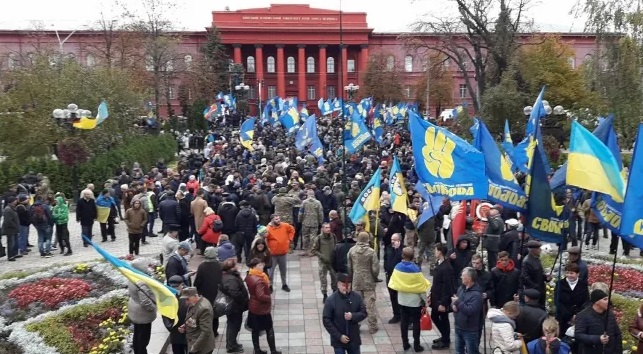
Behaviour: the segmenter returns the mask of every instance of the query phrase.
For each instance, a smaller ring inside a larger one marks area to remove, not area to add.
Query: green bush
[[[148,171],[160,159],[164,159],[166,163],[175,159],[176,141],[171,135],[161,135],[155,136],[144,135],[131,137],[120,146],[93,157],[88,162],[78,166],[78,174],[79,178],[78,187],[81,191],[87,183],[95,183],[100,191],[102,185],[107,179],[115,177],[114,173],[121,163],[125,163],[130,168],[135,161],[139,163],[144,171]],[[49,178],[52,191],[65,193],[66,197],[71,197],[72,185],[72,167],[65,166],[58,161],[47,159],[29,159],[25,161],[8,161],[0,163],[0,190],[5,191],[13,184],[18,182],[23,175],[30,171],[41,173]]]

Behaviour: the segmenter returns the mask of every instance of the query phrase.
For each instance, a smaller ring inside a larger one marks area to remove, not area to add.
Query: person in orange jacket
[[[288,223],[282,222],[279,215],[274,214],[270,217],[272,221],[268,224],[266,239],[268,246],[272,256],[272,262],[273,266],[269,270],[269,276],[271,284],[273,284],[273,278],[276,267],[279,266],[282,284],[282,290],[289,292],[291,291],[286,282],[287,260],[287,256],[290,250],[290,246],[293,241],[295,234],[295,228]]]

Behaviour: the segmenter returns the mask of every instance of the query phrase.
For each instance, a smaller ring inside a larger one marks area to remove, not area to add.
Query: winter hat
[[[206,248],[204,253],[205,261],[213,261],[218,260],[218,248],[210,246]]]
[[[184,278],[179,275],[172,275],[168,280],[168,285],[172,286],[173,287],[177,287],[182,284],[184,284]]]
[[[267,233],[267,228],[265,226],[261,225],[260,224],[257,228],[257,234],[262,237],[265,237]]]
[[[609,296],[608,295],[607,293],[600,289],[596,289],[590,293],[590,302],[593,304]]]
[[[178,248],[179,249],[187,250],[189,252],[193,251],[191,245],[189,241],[183,241],[179,243]]]
[[[18,202],[22,203],[23,202],[27,200],[29,200],[29,196],[28,196],[25,194],[20,194],[18,197]]]

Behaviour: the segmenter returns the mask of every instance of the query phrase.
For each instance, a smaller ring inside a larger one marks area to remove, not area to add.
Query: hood
[[[253,215],[253,210],[250,208],[244,208],[237,214],[243,217],[247,218]]]
[[[219,243],[219,248],[229,249],[233,249],[234,247],[230,241],[221,241],[220,245]]]
[[[510,259],[509,262],[506,267],[503,266],[500,261],[497,261],[496,266],[498,269],[504,272],[512,272],[515,267],[514,261]]]
[[[353,247],[356,251],[358,253],[364,253],[371,249],[370,248],[368,244],[363,242],[357,242]]]
[[[487,314],[487,318],[493,323],[506,323],[511,325],[513,330],[514,328],[515,330],[515,322],[511,319],[509,318],[499,309],[492,308],[491,310],[490,308]]]
[[[224,209],[228,209],[229,210],[234,208],[235,206],[236,205],[232,202],[224,202],[220,204],[220,207]]]
[[[459,237],[456,245],[456,249],[459,251],[464,251],[459,248],[459,247],[462,242],[466,242],[467,244],[465,251],[470,249],[471,245],[470,241],[466,237],[465,238],[466,234],[464,234]]]
[[[57,204],[56,205],[60,207],[66,207],[66,204],[63,198],[61,197],[63,196],[57,196],[56,199]]]

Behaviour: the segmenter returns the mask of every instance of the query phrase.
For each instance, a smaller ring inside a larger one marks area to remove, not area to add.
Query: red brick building
[[[242,64],[246,72],[243,82],[250,87],[248,94],[252,114],[256,114],[258,105],[273,96],[297,96],[300,103],[305,103],[315,112],[319,98],[340,96],[344,86],[350,83],[362,84],[369,56],[373,53],[381,53],[387,56],[387,64],[396,65],[403,70],[403,94],[408,101],[416,101],[415,87],[419,78],[423,76],[426,63],[422,55],[406,47],[400,37],[404,33],[378,33],[368,26],[366,13],[343,13],[333,10],[311,8],[307,5],[290,5],[274,4],[269,7],[231,11],[214,11],[212,23],[221,32],[222,42],[230,47],[230,58],[236,63]],[[0,59],[2,68],[10,68],[18,64],[18,58],[27,57],[36,45],[59,48],[59,40],[55,32],[42,32],[37,37],[23,31],[0,31]],[[163,100],[169,100],[179,110],[177,97],[178,87],[185,78],[179,71],[189,70],[190,64],[199,54],[198,49],[206,40],[204,32],[182,32],[178,50],[184,63],[173,63],[170,67],[178,72]],[[95,32],[88,31],[58,32],[61,40],[71,34],[60,50],[86,65],[97,65],[96,58],[87,44],[101,39]],[[580,65],[594,50],[595,43],[593,35],[578,33],[558,33],[574,50],[576,56],[569,58],[570,66]],[[451,94],[454,103],[470,103],[475,92],[468,92],[461,71],[448,61],[444,63],[452,74],[454,85]],[[428,33],[416,35],[426,36],[426,40],[431,41],[435,36]],[[437,107],[431,104],[431,114],[435,116]]]

